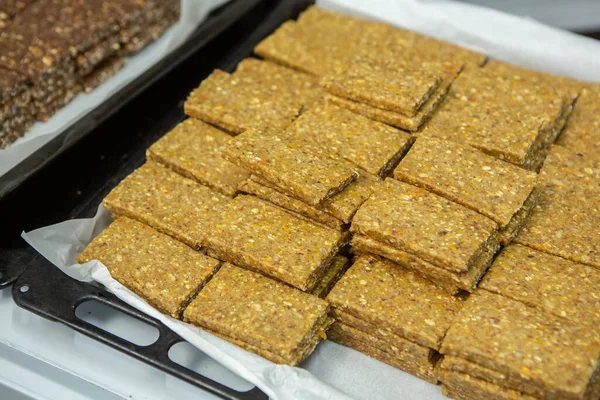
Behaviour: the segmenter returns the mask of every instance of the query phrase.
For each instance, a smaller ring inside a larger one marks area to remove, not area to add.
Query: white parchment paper
[[[76,266],[75,257],[110,221],[109,213],[100,206],[95,218],[69,221],[36,230],[22,235],[31,245],[63,271],[76,279],[99,282],[126,302],[160,320],[191,343],[242,377],[258,386],[274,399],[425,399],[432,400],[443,399],[439,387],[427,383],[352,350],[328,341],[320,344],[315,352],[298,368],[276,365],[188,325],[161,314],[110,277],[106,268],[98,261]],[[483,8],[439,0],[323,0],[316,2],[323,7],[350,14],[381,20],[440,38],[483,52],[495,58],[546,71],[592,81],[600,81],[600,43],[528,20]]]
[[[193,32],[212,10],[230,0],[181,0],[181,19],[156,41],[135,56],[126,58],[124,68],[94,91],[88,94],[82,94],[45,123],[37,122],[32,129],[14,143],[8,149],[0,150],[0,177],[73,124],[98,106],[115,93],[180,46]]]

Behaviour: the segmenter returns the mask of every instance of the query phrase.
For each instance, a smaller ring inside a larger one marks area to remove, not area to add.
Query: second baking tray
[[[96,108],[70,126],[11,169],[0,175],[0,199],[12,191],[43,167],[50,161],[62,153],[87,134],[153,83],[210,41],[254,7],[265,0],[232,0],[212,11],[205,21],[201,23],[185,42],[143,73],[120,89]]]
[[[169,348],[183,340],[160,323],[121,301],[98,285],[80,282],[68,277],[26,245],[19,237],[20,232],[72,218],[92,217],[104,196],[121,180],[144,162],[146,149],[185,117],[182,106],[187,94],[216,68],[232,71],[240,60],[251,55],[254,46],[287,19],[295,17],[312,2],[292,0],[261,0],[213,40],[142,92],[54,160],[50,161],[38,174],[0,201],[0,220],[2,224],[0,242],[0,284],[6,286],[14,281],[12,292],[15,303],[21,307],[43,317],[66,325],[75,330],[220,397],[239,399],[266,399],[266,395],[256,388],[246,392],[238,392],[204,377],[173,362],[168,355]],[[138,346],[78,318],[75,314],[76,307],[89,300],[100,302],[157,328],[160,334],[159,339],[150,346]]]

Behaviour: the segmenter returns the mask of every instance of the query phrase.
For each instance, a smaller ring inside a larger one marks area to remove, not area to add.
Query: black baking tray
[[[57,155],[51,150],[42,168],[0,199],[0,289],[12,285],[13,299],[17,305],[43,317],[66,325],[101,342],[223,398],[242,399],[267,399],[266,395],[256,388],[246,392],[237,392],[202,376],[171,361],[168,356],[169,347],[183,340],[156,320],[131,307],[97,285],[77,281],[64,274],[37,253],[20,238],[21,232],[74,218],[92,217],[104,196],[119,182],[144,162],[146,148],[184,119],[183,103],[189,92],[193,89],[216,68],[232,72],[240,60],[251,55],[254,46],[287,19],[294,18],[312,2],[299,0],[239,0],[217,11],[201,27],[210,38],[202,35],[196,36],[203,43],[196,43],[187,49],[182,61],[174,66],[164,64],[168,71],[157,71],[158,75],[123,99],[116,107],[105,110],[110,116],[95,115],[94,127],[84,128],[82,133],[73,132],[74,137]],[[160,333],[159,341],[149,346],[138,346],[77,318],[74,313],[78,305],[89,300],[95,300],[111,306],[133,317],[157,327]],[[243,7],[235,4],[244,3]]]
[[[234,0],[223,5],[211,13],[207,20],[202,23],[183,44],[129,83],[92,111],[87,114],[0,177],[0,199],[5,196],[42,168],[50,161],[66,150],[121,108],[125,104],[190,56],[263,0]]]

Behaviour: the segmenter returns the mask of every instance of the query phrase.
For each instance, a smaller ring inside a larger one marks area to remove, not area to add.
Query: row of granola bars
[[[147,162],[118,185],[102,202],[116,219],[80,256],[80,261],[102,260],[114,277],[162,311],[187,321],[277,363],[299,364],[326,334],[333,340],[432,383],[442,382],[442,392],[457,399],[598,399],[600,395],[600,233],[600,87],[532,71],[496,61],[485,62],[485,56],[425,36],[311,7],[295,21],[288,21],[255,48],[264,59],[244,59],[233,73],[216,70],[188,97],[184,108],[189,117],[147,150]]]
[[[179,19],[179,0],[88,0],[0,0],[0,149],[7,147],[29,130],[35,121],[45,121],[82,92],[89,92],[116,73],[124,64],[123,57],[137,52],[157,38],[171,25]]]

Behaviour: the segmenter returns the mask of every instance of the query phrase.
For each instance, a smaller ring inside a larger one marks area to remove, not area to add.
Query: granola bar
[[[142,222],[181,241],[191,247],[198,248],[204,236],[212,235],[212,220],[217,218],[231,199],[203,185],[197,183],[153,162],[149,161],[127,177],[107,195],[102,204],[116,216],[125,216]]]
[[[480,284],[481,288],[522,302],[530,306],[539,308],[551,314],[571,320],[578,323],[589,323],[597,326],[600,322],[600,311],[596,289],[600,284],[600,269],[576,263],[520,245],[511,245],[503,249]]]
[[[231,75],[220,70],[216,70],[202,82],[200,86],[189,95],[184,107],[187,115],[201,119],[234,134],[240,134],[249,129],[266,132],[272,131],[276,132],[286,128],[294,119],[302,107],[302,99],[293,99],[288,96],[281,96],[281,89],[277,88],[273,89],[262,81],[256,81],[250,78],[246,79],[239,79],[235,74]]]
[[[124,65],[124,59],[120,57],[111,57],[95,67],[94,71],[79,80],[82,87],[85,93],[89,93],[95,89],[122,69]]]
[[[54,99],[49,103],[43,106],[37,107],[35,116],[36,120],[40,121],[45,122],[61,109],[63,108],[77,97],[82,91],[82,87],[78,84],[68,89],[58,97]]]
[[[240,166],[260,175],[285,190],[290,192],[312,205],[317,205],[343,190],[347,186],[358,176],[357,172],[346,165],[330,159],[316,157],[303,150],[290,148],[279,137],[271,136],[263,136],[256,132],[248,131],[232,140],[224,152],[224,156]]]
[[[441,348],[442,353],[459,357],[505,374],[507,386],[530,395],[546,398],[580,399],[585,397],[595,373],[600,357],[600,342],[595,331],[584,325],[576,324],[503,296],[480,290],[470,297],[456,317],[446,335]]]
[[[210,250],[209,254],[216,258],[266,274],[305,291],[310,291],[316,286],[334,257],[346,242],[346,234],[308,222],[293,216],[288,213],[253,196],[240,195],[233,199],[219,219],[210,225],[210,232],[201,245]]]
[[[286,194],[281,191],[267,185],[260,181],[256,181],[255,179],[248,179],[242,182],[239,186],[240,191],[256,196],[296,215],[300,215],[330,228],[338,230],[342,230],[344,226],[343,222],[335,217],[320,209],[313,206],[309,205],[302,201]]]
[[[532,191],[536,182],[536,174],[487,155],[467,145],[427,138],[419,138],[394,171],[395,178],[427,189],[476,211],[496,221],[501,228],[505,227],[522,207]]]
[[[329,339],[354,349],[368,356],[409,373],[431,383],[436,384],[438,380],[434,370],[434,365],[429,357],[430,353],[429,349],[413,344],[407,345],[413,348],[413,352],[398,348],[403,346],[400,343],[398,347],[386,343],[368,334],[343,323],[338,322],[334,322],[328,332]]]
[[[394,64],[390,65],[370,63],[355,59],[347,68],[330,75],[325,75],[320,82],[323,87],[334,95],[378,108],[402,114],[411,117],[415,115],[423,105],[439,87],[442,82],[442,76],[432,71],[419,68],[414,69],[407,66]]]
[[[497,224],[481,214],[422,189],[388,178],[379,189],[358,209],[351,226],[351,231],[375,239],[398,249],[405,251],[448,270],[459,273],[469,270],[489,246],[495,246],[493,237],[497,230]]]
[[[76,57],[76,66],[77,74],[81,77],[89,76],[97,67],[116,54],[120,48],[120,42],[117,34],[114,34],[103,40],[90,49],[87,50]]]
[[[290,69],[274,63],[253,58],[246,58],[239,63],[234,74],[241,79],[251,79],[255,84],[278,90],[280,96],[285,96],[298,101],[302,103],[302,110],[304,111],[311,107],[313,103],[317,102],[321,95],[321,89],[317,81],[313,76]]]
[[[342,108],[326,103],[322,103],[305,112],[292,123],[279,137],[290,147],[307,149],[315,154],[327,156],[339,157],[374,175],[385,176],[391,171],[408,149],[413,140],[409,134],[393,128]]]
[[[182,122],[150,147],[147,151],[147,157],[168,167],[186,177],[194,179],[227,195],[232,196],[236,194],[240,183],[249,177],[250,173],[226,160],[221,157],[223,149],[231,138],[228,134],[199,120],[191,118]]]
[[[340,220],[345,224],[349,223],[356,212],[359,208],[370,196],[377,188],[381,180],[377,177],[369,174],[365,172],[361,172],[358,178],[347,186],[343,191],[333,196],[319,206],[319,209],[332,216]],[[270,182],[257,175],[253,174],[249,179],[261,185],[275,190],[293,199],[299,199]]]
[[[185,321],[259,348],[278,356],[278,360],[294,366],[306,356],[305,348],[308,343],[320,336],[329,323],[327,315],[329,306],[325,301],[253,272],[242,269],[225,263],[184,312]]]
[[[557,134],[556,126],[562,119],[564,113],[570,109],[570,101],[567,95],[551,86],[505,78],[484,68],[466,67],[454,82],[446,100],[418,135],[427,136],[435,136],[441,139],[467,143],[493,156],[520,166],[528,166],[538,151]],[[519,115],[518,119],[514,118],[515,113]]]
[[[482,399],[495,400],[540,400],[540,398],[531,396],[515,390],[505,388],[483,380],[472,377],[468,375],[442,369],[439,377],[442,382],[442,393],[451,398],[461,400],[478,400]]]
[[[422,107],[416,115],[412,117],[408,117],[404,115],[377,108],[332,95],[327,94],[323,97],[329,102],[340,107],[346,108],[354,112],[383,123],[412,132],[417,131],[431,116],[443,101],[447,95],[447,90],[440,90],[432,96],[429,99]]]
[[[600,87],[591,87],[582,91],[576,103],[573,111],[564,130],[558,139],[557,144],[578,152],[588,154],[596,157],[600,162]]]
[[[391,262],[371,256],[360,256],[328,295],[327,299],[335,308],[378,326],[385,327],[398,335],[427,347],[438,349],[445,334],[455,314],[462,305],[462,300],[448,294],[432,283],[411,272],[400,268]]]
[[[90,243],[78,257],[79,264],[95,260],[102,262],[108,269],[112,277],[139,295],[160,311],[176,318],[181,318],[181,314],[189,302],[210,278],[219,266],[219,261],[201,254],[176,240],[132,219],[123,217],[116,220]]]
[[[553,86],[561,90],[569,93],[573,101],[578,97],[585,84],[584,82],[574,79],[533,70],[508,63],[503,62],[496,60],[491,60],[485,64],[485,68],[499,75],[501,75],[509,79],[519,80],[525,82],[533,82]]]
[[[596,230],[600,223],[600,214],[598,210],[600,206],[600,170],[595,165],[593,159],[589,159],[582,154],[556,146],[551,152],[540,173],[540,192],[538,202],[529,219],[515,239],[515,242],[526,245],[540,251],[559,256],[569,260],[593,266],[600,267],[600,241]]]
[[[426,261],[410,253],[401,250],[366,236],[356,234],[353,237],[351,243],[353,251],[359,254],[375,254],[390,260],[396,263],[400,266],[415,272],[443,288],[450,294],[455,294],[463,290],[468,292],[472,292],[476,289],[477,285],[491,264],[494,256],[500,246],[497,240],[493,240],[489,243],[467,271],[457,273]]]

